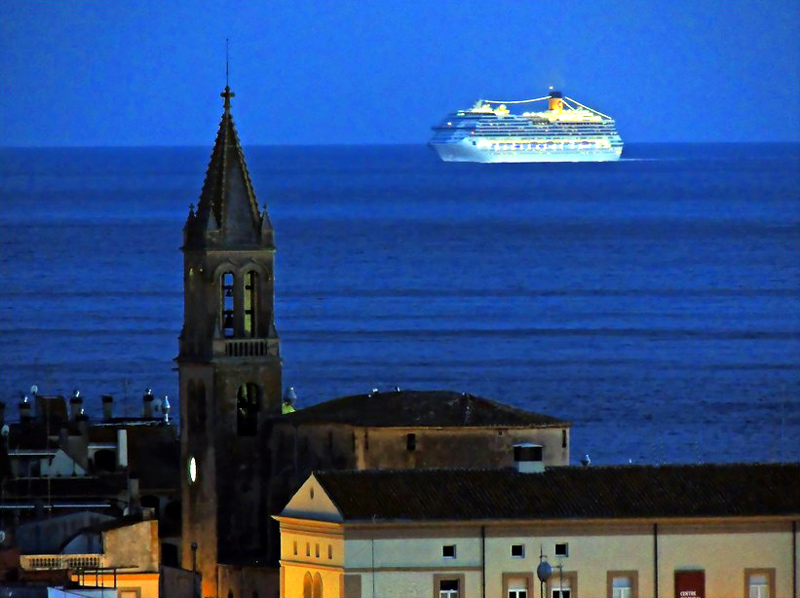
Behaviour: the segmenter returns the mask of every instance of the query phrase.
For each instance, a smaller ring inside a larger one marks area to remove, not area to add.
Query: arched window
[[[321,576],[319,573],[315,573],[313,580],[313,585],[312,598],[323,598],[323,589]]]
[[[258,279],[258,274],[254,271],[248,271],[245,276],[244,301],[244,329],[246,337],[257,337],[256,331],[257,327],[256,319],[256,315],[258,303],[257,299]]]
[[[224,338],[231,338],[235,335],[234,318],[234,276],[232,272],[226,272],[221,276],[220,295],[220,324]]]
[[[260,389],[255,383],[249,382],[240,386],[237,393],[237,432],[239,436],[251,436],[257,434],[258,418],[258,413],[260,410]]]
[[[303,598],[313,598],[312,591],[313,593],[313,583],[311,574],[308,572],[306,572],[303,582]]]

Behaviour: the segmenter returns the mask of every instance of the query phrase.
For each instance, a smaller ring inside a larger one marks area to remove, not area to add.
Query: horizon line
[[[208,144],[139,144],[101,145],[0,145],[0,150],[60,149],[141,149],[148,148],[181,149],[206,148]],[[364,143],[260,143],[243,144],[245,148],[260,147],[285,148],[331,148],[370,147],[427,147],[427,142],[417,143],[410,142],[394,143],[368,142]],[[794,141],[641,141],[625,142],[625,145],[639,146],[644,145],[751,145],[800,145],[800,140]]]

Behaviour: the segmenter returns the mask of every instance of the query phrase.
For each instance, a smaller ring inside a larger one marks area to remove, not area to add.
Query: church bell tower
[[[202,575],[202,596],[216,596],[218,564],[240,562],[264,550],[266,514],[261,512],[262,464],[259,434],[267,417],[280,413],[281,371],[279,339],[274,323],[274,252],[273,231],[266,209],[260,212],[231,113],[232,93],[227,85],[223,93],[224,110],[197,208],[191,207],[184,229],[184,321],[177,360],[180,383],[183,566],[190,570],[195,564]]]

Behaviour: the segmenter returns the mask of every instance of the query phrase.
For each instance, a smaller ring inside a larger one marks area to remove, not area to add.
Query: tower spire
[[[226,115],[230,114],[230,105],[231,107],[230,99],[236,95],[230,91],[229,82],[229,38],[226,38],[226,86],[224,91],[219,95],[225,99],[224,104],[224,110]]]

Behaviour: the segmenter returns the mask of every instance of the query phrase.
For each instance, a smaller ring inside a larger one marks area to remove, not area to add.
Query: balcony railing
[[[102,554],[50,554],[48,555],[21,555],[20,560],[21,567],[26,570],[58,570],[69,569],[73,570],[84,569],[97,569],[102,567],[104,559]]]
[[[214,353],[217,355],[223,355],[229,357],[247,357],[278,356],[279,352],[279,345],[277,339],[265,339],[214,339]]]

